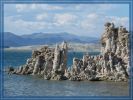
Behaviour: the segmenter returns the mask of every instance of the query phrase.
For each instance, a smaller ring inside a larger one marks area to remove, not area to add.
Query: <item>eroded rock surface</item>
[[[73,60],[73,64],[71,69],[71,73],[72,77],[77,77],[77,80],[79,79],[84,80],[105,80],[122,81],[127,81],[127,80],[129,77],[130,64],[129,57],[129,32],[122,26],[121,26],[118,28],[115,27],[113,23],[109,23],[109,22],[105,24],[105,30],[101,38],[101,54],[96,56],[92,56],[88,55],[89,54],[83,56],[83,59],[78,59],[74,58]],[[76,78],[74,79],[75,81],[76,79]]]
[[[47,47],[47,46],[44,47],[39,50],[36,50],[32,52],[32,57],[28,59],[27,60],[26,64],[19,67],[20,68],[14,69],[13,67],[9,67],[7,71],[10,73],[14,74],[25,75],[29,75],[27,74],[33,75],[37,75],[43,77],[44,79],[51,80],[49,79],[54,80],[59,80],[66,79],[66,77],[64,75],[65,71],[67,67],[66,68],[67,64],[67,44],[68,43],[64,42],[59,46],[58,44],[55,49]]]
[[[73,58],[73,63],[71,67],[67,67],[67,55],[68,49],[67,44],[68,43],[64,42],[60,45],[57,44],[55,48],[50,48],[46,46],[42,48],[39,50],[33,51],[32,56],[31,58],[27,59],[27,63],[26,64],[19,67],[18,69],[10,68],[8,70],[9,73],[27,75],[27,74],[34,75],[38,75],[48,80],[66,80],[66,79],[74,81],[90,80],[91,81],[107,80],[118,81],[127,81],[130,75],[129,73],[130,69],[129,50],[129,32],[122,26],[118,27],[118,28],[112,23],[107,22],[105,25],[105,29],[103,35],[102,33],[101,42],[101,54],[96,56],[91,56],[88,54],[83,55],[83,59]]]

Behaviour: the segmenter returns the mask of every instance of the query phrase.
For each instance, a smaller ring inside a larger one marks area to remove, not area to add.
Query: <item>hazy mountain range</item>
[[[59,42],[65,41],[75,43],[98,43],[99,41],[99,39],[98,38],[90,37],[79,36],[71,34],[65,32],[59,33],[34,33],[26,35],[22,35],[20,36],[13,34],[15,33],[8,32],[4,32],[4,44],[5,48],[7,46],[11,47],[9,46],[15,46],[13,47],[20,46],[36,45],[50,44],[61,43]]]

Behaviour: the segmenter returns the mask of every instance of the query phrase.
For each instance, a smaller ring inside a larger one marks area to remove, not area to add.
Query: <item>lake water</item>
[[[4,96],[128,96],[129,94],[129,88],[128,83],[124,82],[107,82],[101,81],[97,82],[81,81],[79,82],[71,81],[65,80],[67,81],[52,81],[44,80],[40,78],[34,76],[16,75],[9,75],[6,73],[4,73]],[[26,63],[26,59],[31,57],[31,51],[5,51],[4,56],[4,67],[11,65],[12,66],[16,66],[16,67]],[[82,52],[69,52],[68,55],[68,65],[69,67],[72,63],[73,56],[74,57],[82,58],[83,54]],[[91,53],[89,54],[95,55],[99,54],[97,53]]]

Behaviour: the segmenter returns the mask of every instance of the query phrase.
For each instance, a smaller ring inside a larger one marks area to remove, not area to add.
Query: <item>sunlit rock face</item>
[[[54,53],[53,68],[54,71],[60,70],[61,71],[65,71],[65,70],[67,67],[67,49],[68,51],[67,43],[65,42],[63,42],[59,48],[59,45],[56,45],[56,47]]]
[[[129,75],[129,66],[130,68],[129,59],[129,32],[122,26],[121,26],[117,28],[115,27],[113,23],[106,23],[105,26],[105,31],[102,36],[101,40],[102,48],[102,55],[104,56],[104,60],[105,72],[104,74],[109,74],[110,72],[110,75],[115,76],[115,78],[119,80],[123,80],[127,78]]]
[[[8,72],[15,74],[19,74],[26,75],[30,74],[31,75],[37,75],[49,80],[51,79],[54,80],[58,80],[67,79],[64,76],[65,70],[66,72],[67,60],[67,44],[68,43],[64,42],[60,45],[57,45],[55,49],[51,48],[50,48],[47,46],[43,47],[39,50],[36,50],[32,52],[32,57],[28,59],[27,60],[26,64],[21,66],[17,69],[9,68],[9,71]]]
[[[64,80],[68,78],[64,76],[65,73],[67,69],[67,55],[68,49],[67,44],[68,43],[64,42],[60,45],[60,48],[59,45],[56,45],[56,47],[54,53],[53,68],[52,74],[51,77],[52,80]]]
[[[104,57],[105,57],[104,61],[105,59],[105,65],[107,66],[109,62],[110,67],[110,71],[111,69],[112,73],[115,69],[117,72],[123,71],[122,70],[126,72],[124,73],[129,75],[129,71],[128,73],[129,68],[128,68],[130,64],[129,63],[129,32],[122,26],[121,26],[117,28],[116,29],[113,23],[106,23],[105,26],[105,31],[102,36],[101,38],[102,50],[101,50]],[[108,68],[107,69],[108,71]]]
[[[71,71],[71,75],[72,77],[74,76],[78,78],[74,80],[78,80],[78,79],[83,80],[105,80],[122,81],[127,81],[127,80],[129,77],[130,64],[129,55],[129,32],[122,26],[116,28],[114,24],[108,22],[104,24],[105,28],[104,32],[101,37],[101,54],[96,56],[91,56],[88,54],[84,55],[83,58],[84,59],[73,59],[73,63]]]
[[[85,80],[96,81],[103,80],[122,81],[127,81],[130,75],[130,71],[129,48],[129,32],[123,26],[117,27],[112,23],[107,22],[104,26],[105,26],[104,32],[103,33],[101,37],[101,55],[91,56],[88,53],[84,55],[82,59],[79,59],[74,57],[72,66],[67,67],[67,59],[68,47],[66,41],[61,44],[57,44],[55,48],[50,48],[46,46],[42,48],[39,50],[33,51],[32,56],[31,58],[27,59],[27,60],[26,64],[21,66],[17,69],[10,67],[8,70],[9,73],[26,75],[28,74],[33,75],[37,75],[43,77],[44,79],[51,80],[65,80],[67,79],[73,81],[80,81]]]

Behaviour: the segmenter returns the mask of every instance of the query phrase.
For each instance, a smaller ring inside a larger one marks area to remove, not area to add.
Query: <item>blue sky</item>
[[[125,26],[128,30],[129,26],[129,5],[127,4],[5,4],[4,7],[4,31],[12,32],[18,35],[35,33],[38,32],[50,33],[50,34],[54,33],[67,32],[73,34],[75,34],[81,36],[85,36],[100,37],[100,36],[104,31],[104,23],[107,22],[114,22],[116,25],[116,27],[120,25],[121,25]]]

